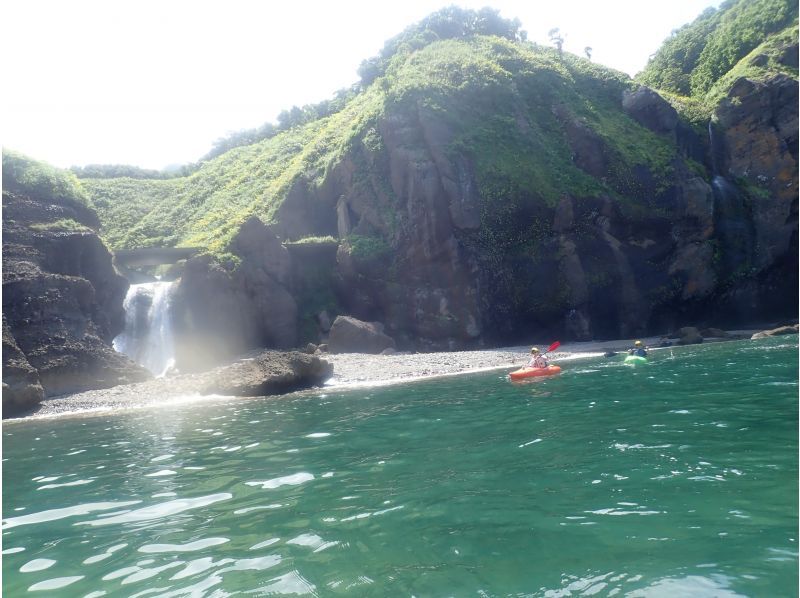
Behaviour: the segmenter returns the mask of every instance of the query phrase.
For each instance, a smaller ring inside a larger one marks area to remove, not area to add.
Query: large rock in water
[[[360,353],[377,354],[387,349],[395,349],[395,341],[383,332],[382,324],[375,322],[365,322],[349,316],[338,316],[331,327],[329,337],[329,352],[334,353]]]
[[[241,360],[231,365],[215,369],[203,375],[207,381],[201,387],[200,392],[206,394],[212,393],[241,396],[261,396],[279,394],[320,385],[333,375],[333,365],[319,358],[297,351],[287,352],[267,351],[253,358]]]
[[[91,210],[74,200],[3,191],[3,313],[8,330],[4,325],[4,360],[9,366],[3,370],[4,391],[3,400],[4,412],[22,404],[31,407],[37,395],[36,375],[45,397],[139,381],[149,378],[151,374],[114,350],[109,344],[124,325],[123,300],[129,284],[115,272],[109,252],[91,227],[97,225],[97,218]],[[26,362],[37,373],[27,372]]]

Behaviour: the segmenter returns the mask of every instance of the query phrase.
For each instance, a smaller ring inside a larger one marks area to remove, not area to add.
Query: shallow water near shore
[[[3,426],[3,595],[92,596],[223,596],[241,592],[256,595],[504,595],[755,596],[796,594],[798,570],[798,348],[796,336],[654,351],[647,366],[623,366],[621,356],[567,362],[561,376],[511,384],[500,370],[385,387],[322,391],[279,398],[180,405],[162,410],[15,422]]]

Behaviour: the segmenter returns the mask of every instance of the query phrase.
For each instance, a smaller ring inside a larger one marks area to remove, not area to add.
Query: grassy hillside
[[[663,93],[688,120],[697,123],[706,122],[719,99],[724,96],[738,77],[744,76],[757,80],[782,72],[797,77],[797,68],[781,60],[784,50],[797,43],[798,4],[793,0],[727,0],[718,9],[708,8],[693,22],[673,32],[636,79],[640,82]],[[765,63],[755,57],[765,55],[768,59]]]
[[[357,146],[381,152],[380,121],[394,115],[413,115],[422,110],[445,123],[456,134],[448,152],[468,158],[475,167],[480,195],[486,200],[555,202],[564,192],[578,197],[605,193],[625,199],[637,194],[632,168],[644,164],[666,186],[675,152],[670,142],[636,124],[620,110],[621,92],[632,84],[627,76],[568,54],[561,56],[554,50],[499,36],[474,35],[428,43],[413,50],[406,45],[381,63],[380,74],[337,113],[299,125],[257,143],[233,149],[209,161],[189,176],[165,180],[119,179],[85,179],[81,181],[94,202],[103,223],[105,236],[115,249],[152,245],[185,245],[206,247],[213,253],[224,253],[231,237],[247,216],[256,215],[270,223],[293,185],[320,186],[331,169]],[[564,115],[592,131],[606,146],[612,176],[594,178],[576,166],[564,130]],[[554,114],[554,106],[560,106],[561,116]]]
[[[380,105],[378,92],[371,90],[354,99],[344,110],[330,117],[297,127],[255,144],[236,148],[206,163],[196,172],[189,176],[165,180],[117,179],[82,179],[82,183],[92,197],[104,227],[105,236],[114,248],[130,248],[153,245],[181,245],[206,247],[214,253],[224,252],[228,241],[245,219],[251,215],[257,215],[269,222],[293,182],[302,175],[318,181],[333,161],[337,159],[361,128],[363,120],[374,116]]]
[[[78,179],[70,172],[55,168],[43,162],[36,160],[16,151],[4,148],[2,152],[2,160],[3,190],[18,193],[36,198],[51,199],[54,203],[73,202],[91,207],[91,203]]]
[[[699,96],[704,94],[742,59],[758,46],[771,34],[780,32],[796,22],[798,15],[798,5],[792,0],[727,0],[717,9],[709,8],[693,22],[675,31],[649,62],[645,69],[636,77],[643,83],[651,87],[686,96]]]

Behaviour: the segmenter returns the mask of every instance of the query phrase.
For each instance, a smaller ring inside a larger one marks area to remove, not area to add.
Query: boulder
[[[361,353],[378,354],[388,348],[395,349],[395,341],[384,333],[382,324],[375,322],[365,322],[349,316],[338,316],[331,327],[328,346],[331,353]]]
[[[783,326],[774,329],[762,331],[754,334],[750,338],[754,340],[776,336],[794,334],[798,334],[798,326],[796,323],[795,325]]]
[[[285,352],[267,351],[255,357],[237,362],[231,365],[218,368],[201,375],[203,381],[200,386],[200,393],[205,394],[218,394],[242,396],[262,396],[280,394],[321,385],[333,375],[333,365],[317,357],[297,351]]]
[[[730,335],[725,331],[721,329],[711,327],[700,330],[700,334],[704,337],[719,338],[729,338]]]
[[[678,115],[676,111],[665,99],[649,88],[642,86],[635,90],[623,92],[622,106],[624,111],[641,124],[651,130],[658,133],[671,133],[675,130],[678,123]]]
[[[682,327],[677,332],[672,335],[672,338],[677,338],[677,344],[682,345],[699,344],[703,342],[703,337],[700,332],[696,327]]]

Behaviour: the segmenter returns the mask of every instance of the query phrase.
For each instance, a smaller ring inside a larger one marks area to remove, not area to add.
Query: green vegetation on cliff
[[[393,40],[371,64],[374,69],[365,77],[362,91],[349,95],[336,111],[320,118],[300,119],[295,125],[252,144],[236,147],[204,163],[188,176],[166,179],[111,178],[81,179],[97,207],[106,237],[114,249],[154,245],[186,245],[207,247],[212,253],[223,253],[241,223],[254,214],[266,222],[276,221],[280,207],[290,195],[304,195],[312,202],[332,172],[346,159],[356,165],[353,184],[371,192],[376,186],[388,197],[393,197],[383,136],[399,122],[419,125],[424,120],[438,122],[448,130],[447,159],[468,161],[488,212],[557,202],[563,194],[581,197],[605,194],[619,198],[651,199],[636,181],[635,168],[644,168],[653,177],[656,190],[667,187],[676,151],[669,141],[640,126],[621,110],[621,93],[632,86],[628,76],[583,59],[525,42],[517,21],[500,21],[495,12],[444,9]],[[428,156],[425,140],[419,140],[403,150],[413,155]],[[604,157],[603,171],[585,166],[598,153]],[[304,235],[330,235],[330,230],[308,230]],[[384,218],[394,228],[398,213]]]
[[[2,156],[3,190],[27,195],[31,197],[51,199],[56,203],[63,201],[74,201],[83,205],[90,205],[89,199],[78,180],[72,173],[59,169],[15,151],[3,148]]]
[[[106,237],[114,248],[132,248],[153,245],[181,245],[206,247],[213,253],[224,252],[230,239],[249,216],[256,215],[269,223],[292,186],[302,178],[310,184],[319,184],[327,171],[342,155],[366,119],[373,118],[380,106],[378,90],[369,90],[355,98],[339,113],[289,130],[255,144],[236,148],[202,165],[200,169],[189,176],[166,180],[114,179],[82,179],[83,184],[96,200],[96,207],[104,226]]]
[[[797,77],[797,61],[796,57],[798,6],[793,0],[728,0],[720,5],[719,9],[709,8],[693,22],[675,30],[636,78],[640,82],[663,93],[684,118],[698,125],[706,123],[716,105],[740,76],[761,81],[779,72]],[[794,58],[787,55],[794,46]]]
[[[771,34],[780,32],[794,23],[798,16],[798,5],[792,0],[727,0],[717,9],[709,8],[692,23],[676,30],[653,57],[638,78],[642,83],[654,88],[686,96],[704,94],[742,59],[758,46]]]

